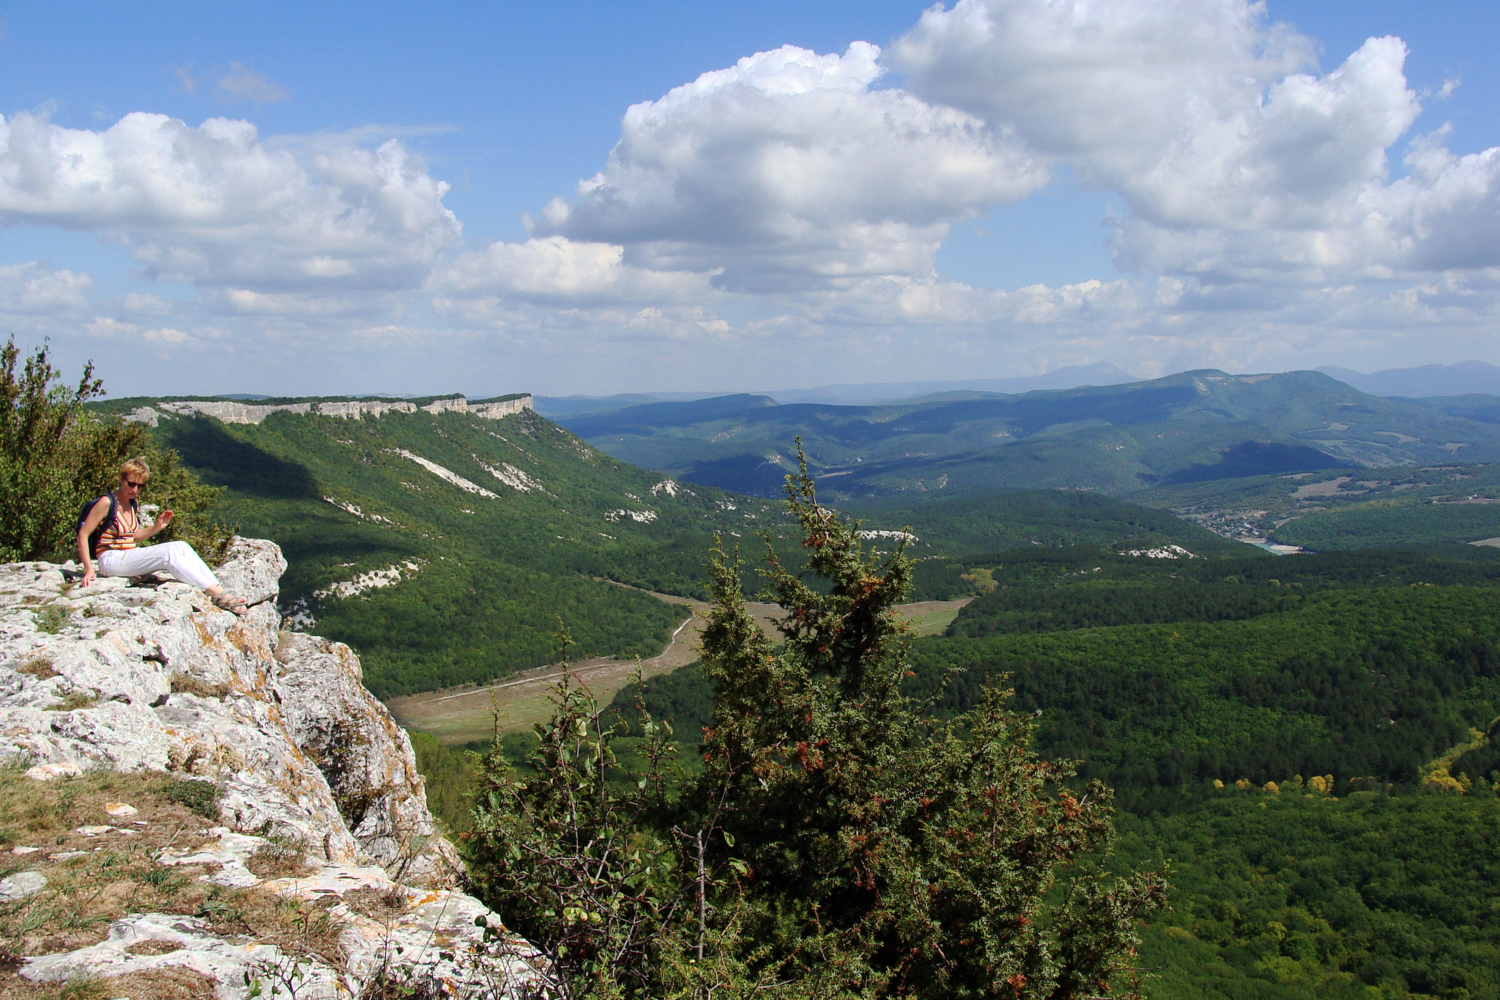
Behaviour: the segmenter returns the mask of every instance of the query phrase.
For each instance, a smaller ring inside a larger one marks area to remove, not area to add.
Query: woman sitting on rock
[[[113,495],[115,515],[111,523],[105,524],[112,506],[111,495],[101,496],[93,505],[79,527],[77,538],[78,554],[84,570],[81,586],[89,586],[97,575],[133,577],[163,571],[177,580],[202,589],[218,608],[243,616],[249,610],[243,599],[225,590],[214,574],[187,542],[177,541],[137,549],[137,543],[146,540],[165,528],[174,516],[171,510],[162,510],[151,526],[141,527],[137,499],[149,479],[150,469],[143,457],[137,457],[123,463],[119,471],[119,486]]]

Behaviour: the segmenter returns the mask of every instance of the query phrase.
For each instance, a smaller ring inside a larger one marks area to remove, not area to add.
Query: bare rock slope
[[[178,965],[212,979],[221,998],[249,996],[259,971],[299,963],[299,997],[356,996],[381,972],[449,995],[520,998],[543,987],[543,970],[530,946],[503,931],[499,916],[454,888],[458,860],[450,844],[436,834],[410,744],[384,707],[363,688],[359,660],[347,646],[283,629],[274,599],[285,559],[271,542],[240,539],[219,571],[222,580],[253,604],[245,619],[217,610],[194,588],[173,582],[137,587],[122,579],[101,579],[88,589],[77,587],[64,567],[40,562],[0,565],[0,764],[24,769],[39,797],[82,774],[101,770],[165,773],[214,785],[220,816],[152,855],[155,865],[181,865],[220,886],[261,888],[292,901],[317,901],[337,922],[337,959],[283,955],[276,945],[216,936],[207,923],[184,914],[132,913],[114,921],[96,943],[51,955],[28,955],[19,973],[34,982],[131,975]],[[3,866],[14,874],[0,883],[0,898],[24,899],[75,858],[37,852]],[[261,878],[244,863],[259,850],[291,844],[300,855],[291,877]],[[342,903],[349,893],[373,893],[390,904],[379,922]],[[160,946],[138,949],[144,934]]]

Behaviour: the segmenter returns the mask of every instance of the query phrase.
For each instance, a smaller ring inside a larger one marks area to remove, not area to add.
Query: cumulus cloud
[[[0,266],[0,313],[41,315],[74,313],[86,307],[85,293],[93,284],[90,275],[64,270],[51,271],[36,261],[16,265]]]
[[[42,116],[22,113],[0,122],[0,223],[48,224],[119,234],[149,277],[192,282],[201,287],[273,294],[315,290],[332,293],[420,287],[438,257],[458,240],[462,227],[441,201],[449,186],[430,177],[421,162],[393,139],[372,150],[344,144],[301,159],[293,151],[269,148],[249,122],[215,118],[194,127],[160,114],[131,113],[105,131],[66,129]]]
[[[962,0],[952,7],[934,6],[886,52],[858,42],[841,55],[821,55],[793,47],[759,53],[628,110],[604,170],[580,183],[572,200],[555,199],[533,223],[531,243],[496,246],[449,272],[451,288],[465,269],[526,300],[627,301],[633,293],[675,298],[694,291],[685,274],[709,275],[715,289],[815,304],[830,289],[861,299],[873,278],[931,279],[934,255],[953,221],[1028,196],[1064,163],[1082,184],[1120,194],[1125,209],[1112,222],[1115,260],[1128,273],[1176,275],[1218,292],[1183,296],[1184,305],[1222,311],[1255,285],[1309,288],[1500,264],[1500,150],[1458,158],[1446,150],[1442,129],[1410,145],[1403,178],[1391,182],[1389,157],[1423,109],[1404,75],[1406,48],[1398,38],[1371,38],[1332,71],[1317,72],[1314,41],[1268,19],[1263,5],[1239,0]],[[652,271],[673,276],[654,285]]]
[[[892,46],[888,61],[907,76],[906,88],[924,99],[968,111],[993,127],[1007,127],[1040,155],[1070,162],[1082,180],[1119,190],[1171,214],[1212,209],[1174,203],[1172,172],[1197,172],[1219,161],[1243,139],[1238,134],[1269,87],[1312,63],[1312,44],[1286,28],[1264,25],[1264,7],[1239,0],[1129,0],[1104,4],[1073,0],[962,0],[949,10],[937,5],[924,13],[916,26]]]
[[[1398,38],[1371,38],[1329,74],[1311,73],[1313,44],[1285,26],[1268,23],[1263,6],[1236,0],[1174,0],[1101,4],[1078,0],[962,0],[951,9],[933,7],[890,51],[889,62],[907,75],[906,87],[926,100],[959,108],[1013,134],[1040,156],[1068,162],[1082,181],[1123,195],[1129,211],[1116,220],[1116,259],[1128,271],[1192,274],[1214,281],[1263,280],[1319,285],[1331,280],[1385,279],[1402,274],[1500,263],[1496,220],[1497,162],[1493,151],[1457,159],[1441,145],[1441,133],[1415,144],[1406,161],[1410,174],[1390,183],[1388,151],[1411,128],[1422,107],[1404,77],[1405,46]]]
[[[964,112],[927,103],[902,90],[876,87],[883,73],[877,47],[859,41],[841,55],[821,55],[792,46],[756,54],[626,111],[619,141],[600,174],[579,183],[575,201],[554,200],[534,223],[533,234],[623,246],[625,263],[657,270],[715,272],[714,284],[732,290],[767,291],[875,274],[928,272],[950,223],[997,203],[1017,200],[1046,183],[1045,168],[1006,135]]]
[[[626,265],[622,246],[605,243],[572,241],[559,236],[530,239],[523,243],[495,242],[482,251],[465,253],[433,276],[432,288],[445,298],[503,297],[510,301],[581,306],[649,301],[659,303],[700,297],[711,292],[708,275],[686,271],[655,271]]]

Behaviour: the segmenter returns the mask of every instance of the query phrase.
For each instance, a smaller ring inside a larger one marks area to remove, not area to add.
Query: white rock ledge
[[[209,851],[223,867],[213,877],[258,883],[241,862],[267,836],[300,838],[310,847],[314,876],[265,884],[285,896],[304,897],[372,887],[408,898],[401,916],[381,925],[351,913],[342,939],[346,968],[317,970],[319,986],[307,996],[358,996],[362,982],[391,954],[452,996],[509,998],[530,995],[543,983],[539,956],[521,940],[485,941],[484,925],[500,928],[500,917],[453,888],[459,865],[452,846],[436,833],[409,741],[385,709],[363,686],[359,660],[347,645],[283,630],[274,599],[285,561],[277,545],[264,540],[236,540],[218,576],[253,604],[245,619],[216,609],[200,591],[178,582],[138,588],[119,578],[104,578],[82,589],[61,566],[41,562],[0,565],[0,762],[66,782],[73,768],[166,771],[219,786],[222,824]],[[141,971],[163,964],[186,964],[217,979],[221,998],[242,997],[246,962],[279,959],[259,946],[215,939],[188,917],[135,914],[113,924],[108,941],[78,951],[30,959],[21,974],[38,982]],[[159,956],[135,956],[123,950],[142,936],[173,936],[184,948]],[[443,955],[418,959],[414,942],[444,940]]]

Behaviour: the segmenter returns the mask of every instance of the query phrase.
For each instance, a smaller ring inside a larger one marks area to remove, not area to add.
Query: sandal
[[[248,612],[248,605],[244,599],[227,591],[223,591],[211,599],[217,608],[227,611],[239,617],[244,617]]]

